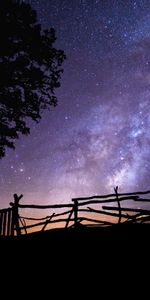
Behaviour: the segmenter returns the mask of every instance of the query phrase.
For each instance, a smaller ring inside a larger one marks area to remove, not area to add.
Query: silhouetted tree
[[[21,1],[7,0],[1,0],[0,3],[0,158],[4,156],[5,154],[6,147],[15,148],[15,140],[19,137],[19,133],[24,134],[29,134],[30,130],[26,123],[28,118],[29,118],[37,122],[40,120],[42,111],[52,105],[56,107],[57,99],[54,93],[55,88],[60,87],[60,76],[63,70],[62,70],[61,66],[65,58],[64,52],[53,47],[53,43],[56,41],[55,30],[52,28],[42,31],[41,29],[41,25],[37,23],[36,11],[28,4]]]

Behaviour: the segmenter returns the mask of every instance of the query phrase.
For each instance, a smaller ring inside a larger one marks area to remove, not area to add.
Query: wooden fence
[[[25,205],[18,203],[23,196],[23,195],[14,194],[14,202],[10,203],[11,208],[0,210],[0,236],[8,236],[19,235],[23,233],[27,234],[29,229],[33,229],[37,227],[41,230],[47,229],[48,225],[61,223],[61,226],[66,228],[71,226],[76,227],[83,225],[86,226],[110,226],[122,223],[150,223],[150,209],[145,208],[145,206],[150,208],[150,200],[148,196],[150,191],[130,193],[118,193],[118,187],[115,187],[113,194],[91,196],[91,197],[74,198],[71,203],[66,204],[44,205]],[[39,218],[21,216],[20,211],[25,208],[28,209],[36,209],[45,210],[47,209],[51,212],[47,216]],[[126,203],[130,201],[129,206],[122,206],[122,203]],[[57,212],[62,209],[66,210],[62,212]]]

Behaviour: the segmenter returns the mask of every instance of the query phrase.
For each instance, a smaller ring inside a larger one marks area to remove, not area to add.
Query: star
[[[138,189],[145,190],[149,189],[150,149],[150,92],[149,88],[150,80],[150,2],[142,0],[132,1],[116,1],[116,5],[111,1],[106,1],[94,0],[90,1],[70,0],[44,1],[29,0],[28,2],[37,10],[38,22],[41,22],[42,30],[53,26],[56,31],[56,44],[58,49],[64,50],[67,57],[61,79],[61,85],[57,92],[58,104],[55,108],[43,113],[41,121],[37,124],[28,120],[31,128],[29,136],[20,137],[16,142],[16,149],[7,151],[7,156],[0,161],[1,177],[1,204],[4,208],[9,202],[5,202],[18,188],[20,193],[24,193],[24,203],[35,201],[40,204],[45,203],[63,203],[70,202],[72,197],[90,196],[94,194],[111,193],[114,187],[118,185],[120,192],[132,192]],[[6,188],[7,181],[11,183]]]

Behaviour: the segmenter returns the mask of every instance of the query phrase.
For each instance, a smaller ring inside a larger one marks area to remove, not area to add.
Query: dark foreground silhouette
[[[116,252],[127,251],[125,252],[135,251],[137,252],[143,249],[148,250],[150,255],[150,248],[149,244],[150,240],[150,224],[142,224],[125,223],[121,224],[117,224],[103,228],[94,226],[92,227],[81,226],[74,228],[65,228],[53,229],[31,233],[25,235],[10,237],[0,237],[0,243],[1,249],[4,248],[11,247],[11,251],[16,248],[20,249],[32,249],[37,251],[40,249],[49,255],[56,252],[60,253],[64,251],[68,251],[69,252],[74,250],[82,253],[83,250],[88,253],[90,250],[95,251],[95,253],[104,254],[108,255]]]
[[[134,201],[135,204],[141,202],[149,205],[149,198],[140,198],[143,194],[147,195],[150,191],[127,194],[118,194],[116,187],[115,189],[115,195],[113,194],[74,199],[71,204],[55,205],[41,206],[43,205],[23,205],[18,202],[23,196],[14,195],[14,202],[10,203],[12,208],[1,211],[1,232],[6,234],[0,236],[0,246],[1,256],[8,262],[9,266],[13,263],[13,268],[24,265],[24,268],[29,267],[33,264],[36,269],[39,265],[46,266],[51,269],[54,264],[54,270],[61,267],[63,270],[67,268],[68,271],[73,268],[78,272],[81,267],[87,268],[95,266],[106,272],[111,269],[113,270],[117,267],[119,273],[123,268],[130,270],[132,264],[148,264],[150,253],[150,211],[144,207],[140,209],[121,205],[127,200]],[[25,218],[20,215],[20,210],[26,208],[47,209],[52,213],[44,218],[31,220],[38,222],[42,227],[41,231],[30,233],[27,232],[28,228],[35,228],[34,225],[27,225],[26,222],[32,218]],[[94,218],[95,224],[90,224],[92,217],[90,215],[94,213],[99,216],[103,215],[109,217],[113,217],[117,220],[115,224]],[[65,228],[48,229],[48,225],[54,222],[60,221],[60,216],[64,219]],[[53,213],[52,209],[64,208],[68,210],[62,213]],[[85,212],[90,214],[88,218],[83,215]],[[90,222],[85,225],[82,221]],[[92,205],[99,205],[96,209]]]
[[[78,294],[81,290],[88,293],[92,283],[94,287],[92,295],[94,291],[105,290],[105,295],[109,292],[116,291],[116,288],[122,285],[125,290],[131,292],[131,288],[135,282],[135,278],[142,279],[149,269],[150,245],[150,224],[117,224],[114,226],[109,226],[104,228],[100,227],[88,227],[80,226],[80,228],[68,228],[54,229],[32,233],[25,235],[10,237],[1,237],[0,242],[1,261],[3,261],[6,270],[13,278],[15,271],[23,287],[25,282],[27,289],[30,284],[33,290],[33,280],[39,281],[39,284],[36,283],[34,288],[37,292],[41,286],[41,282],[44,282],[43,289],[45,292],[45,288],[52,289],[53,285],[57,286],[55,293],[62,292],[66,294],[66,289],[68,292],[68,286],[72,288],[70,292],[76,293],[76,299],[78,299]],[[63,288],[59,288],[63,282]],[[95,295],[94,299],[97,299]]]

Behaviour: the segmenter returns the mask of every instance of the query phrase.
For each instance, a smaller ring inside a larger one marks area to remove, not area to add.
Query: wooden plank
[[[5,236],[6,236],[7,229],[6,231],[7,227],[7,210],[4,210],[6,211],[2,214],[4,214],[3,221],[3,226],[2,235]]]
[[[0,236],[2,236],[3,228],[3,212],[0,212]]]
[[[13,214],[13,210],[11,210],[11,236],[14,236],[14,221]]]
[[[74,212],[73,208],[70,212],[69,216],[67,220],[65,228],[67,228],[70,221],[73,213]]]
[[[20,230],[24,230],[26,228],[27,229],[32,228],[38,226],[44,225],[46,223],[44,222],[40,222],[35,224],[29,225],[28,225],[25,227],[20,227]],[[66,223],[68,219],[67,218],[63,219],[64,218],[56,220],[51,220],[48,222],[49,224],[54,223],[60,223],[58,222]],[[70,223],[71,221],[74,222],[75,220],[73,217],[71,220],[70,218]]]
[[[73,207],[73,204],[64,204],[48,205],[36,205],[32,204],[30,205],[26,205],[18,204],[18,208],[30,208],[41,209],[56,208],[62,208],[69,207],[67,208],[72,207]],[[9,205],[14,206],[14,203],[12,202],[9,203],[11,204]]]
[[[122,207],[121,209],[122,211],[131,212],[135,212],[147,215],[150,215],[150,210],[141,209],[131,208]],[[118,207],[103,206],[101,207],[105,210],[109,210],[118,211]]]
[[[97,204],[110,203],[117,202],[117,199],[115,198],[111,199],[107,199],[103,200],[104,199],[100,200],[89,200],[82,202],[78,202],[78,207],[91,204]],[[137,200],[137,196],[134,196],[130,197],[123,197],[119,198],[119,201],[125,201],[130,200],[137,201],[136,198]]]
[[[11,234],[11,210],[9,209],[7,213],[7,236],[10,236]]]
[[[81,200],[85,201],[85,200],[100,199],[114,197],[115,197],[115,194],[108,194],[106,195],[96,195],[88,197],[85,197],[73,198],[72,201],[78,200],[76,201],[83,201]],[[150,194],[150,190],[143,192],[139,191],[141,192],[127,193],[118,193],[118,197],[123,196],[132,196],[136,195],[134,196],[139,195]]]

